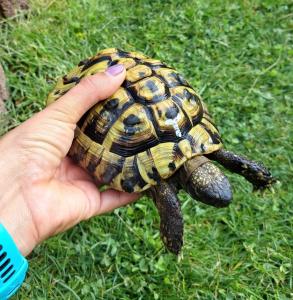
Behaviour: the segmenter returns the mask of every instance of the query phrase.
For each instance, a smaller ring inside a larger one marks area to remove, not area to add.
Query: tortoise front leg
[[[276,180],[271,174],[267,168],[261,163],[254,161],[250,160],[243,156],[238,155],[224,149],[219,150],[205,156],[209,158],[216,161],[222,165],[227,169],[242,176],[247,180],[252,183],[255,189],[264,189],[273,184]]]
[[[178,255],[182,247],[183,243],[183,220],[181,212],[179,200],[178,200],[175,187],[171,184],[169,184],[165,181],[161,181],[159,184],[151,188],[150,191],[151,196],[158,210],[160,217],[160,232],[163,242],[168,250],[177,255]]]

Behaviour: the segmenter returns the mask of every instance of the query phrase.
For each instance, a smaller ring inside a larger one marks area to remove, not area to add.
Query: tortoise
[[[47,104],[51,103],[63,95],[80,81],[83,77],[104,71],[115,64],[123,64],[126,69],[126,78],[122,85],[111,97],[97,104],[83,115],[77,125],[75,137],[68,155],[90,174],[99,184],[103,184],[120,191],[131,192],[145,192],[153,199],[160,216],[160,227],[161,237],[167,249],[178,255],[183,245],[183,222],[177,193],[182,187],[192,198],[216,207],[225,207],[232,201],[232,192],[228,179],[212,161],[216,161],[227,169],[242,176],[254,185],[254,189],[263,189],[270,186],[275,180],[263,164],[225,150],[218,130],[206,106],[200,97],[180,73],[160,61],[136,52],[128,52],[114,48],[99,51],[95,56],[82,61],[70,72],[58,81],[56,86],[48,96]]]

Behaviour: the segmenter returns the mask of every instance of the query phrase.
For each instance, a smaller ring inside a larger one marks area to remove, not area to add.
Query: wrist
[[[32,217],[24,199],[21,186],[21,178],[23,175],[24,167],[21,160],[17,145],[14,144],[15,140],[9,133],[0,140],[0,153],[3,154],[0,161],[0,176],[1,180],[0,185],[0,221],[12,237],[16,245],[23,256],[28,255],[36,245],[36,234],[34,234],[34,226]],[[7,151],[10,149],[14,149],[14,151]],[[14,147],[11,146],[13,143]]]
[[[37,244],[37,240],[31,215],[28,209],[23,205],[23,201],[19,201],[19,196],[13,196],[10,198],[1,198],[1,204],[3,204],[2,201],[8,203],[8,204],[0,206],[0,222],[6,229],[9,233],[17,247],[23,256],[27,256],[34,248]]]

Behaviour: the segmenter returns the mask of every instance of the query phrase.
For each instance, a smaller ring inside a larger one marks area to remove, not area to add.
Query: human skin
[[[85,78],[76,86],[55,102],[5,135],[0,140],[0,221],[11,235],[22,254],[26,256],[40,243],[49,237],[64,231],[70,228],[79,222],[110,211],[134,201],[139,195],[110,190],[99,192],[97,185],[85,171],[73,163],[67,155],[73,139],[76,123],[86,111],[96,103],[112,95],[122,83],[125,77],[125,70],[123,66],[119,65],[110,68],[104,73],[99,73]]]

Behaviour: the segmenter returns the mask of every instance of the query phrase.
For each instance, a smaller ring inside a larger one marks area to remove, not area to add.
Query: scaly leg
[[[253,184],[255,190],[264,189],[268,187],[273,184],[276,180],[269,171],[262,163],[250,160],[243,156],[238,155],[224,149],[221,149],[217,151],[207,155],[206,156],[211,159],[216,161],[226,168],[232,172],[237,173]]]
[[[183,220],[181,212],[179,200],[178,200],[175,187],[165,181],[161,181],[158,185],[155,186],[150,189],[150,193],[158,210],[160,217],[160,229],[161,237],[164,243],[168,250],[177,255],[178,255],[182,247],[183,243]]]

